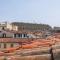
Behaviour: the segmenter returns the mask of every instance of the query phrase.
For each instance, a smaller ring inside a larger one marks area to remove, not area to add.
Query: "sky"
[[[20,22],[25,22],[34,23],[38,23],[41,24],[39,23],[48,24],[52,26],[59,26],[60,28],[60,0],[0,0],[0,22],[5,22],[3,21],[11,22],[15,22],[13,21]]]

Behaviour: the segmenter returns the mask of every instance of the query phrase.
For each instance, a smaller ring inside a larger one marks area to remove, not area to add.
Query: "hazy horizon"
[[[52,26],[60,26],[60,0],[0,0],[0,21],[3,22],[5,21],[10,22],[19,22],[32,23],[37,23],[48,24]]]

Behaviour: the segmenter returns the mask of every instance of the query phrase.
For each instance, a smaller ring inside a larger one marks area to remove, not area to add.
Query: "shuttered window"
[[[11,47],[14,47],[14,45],[15,44],[11,43]]]
[[[4,48],[8,47],[7,46],[5,42],[4,44]]]

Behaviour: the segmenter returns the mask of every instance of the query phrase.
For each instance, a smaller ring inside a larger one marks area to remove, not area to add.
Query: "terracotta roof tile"
[[[31,41],[33,39],[21,38],[0,38],[0,43],[4,43],[2,42],[6,43],[7,41],[7,43],[12,42],[17,43],[24,42],[28,42],[30,40]]]

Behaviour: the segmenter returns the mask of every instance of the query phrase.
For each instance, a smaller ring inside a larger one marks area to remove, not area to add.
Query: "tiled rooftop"
[[[4,42],[4,43],[8,42],[6,43],[11,42],[16,43],[14,42],[18,43],[23,42],[32,41],[34,39],[30,38],[0,38],[0,43]]]

